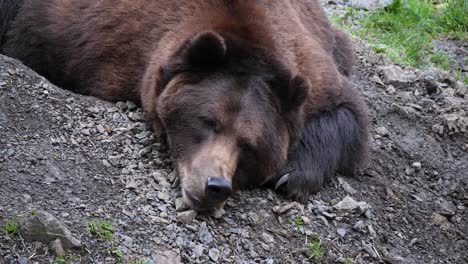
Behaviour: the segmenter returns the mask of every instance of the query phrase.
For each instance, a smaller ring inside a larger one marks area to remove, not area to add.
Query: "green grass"
[[[17,234],[19,230],[19,225],[17,221],[15,220],[8,220],[4,225],[2,228],[2,232],[7,236],[13,236]]]
[[[407,64],[414,67],[421,68],[432,66],[448,69],[452,63],[450,56],[440,51],[434,51],[433,40],[448,38],[458,39],[464,41],[468,40],[468,0],[448,0],[442,4],[434,5],[431,0],[394,0],[389,6],[373,11],[362,13],[349,7],[344,17],[332,17],[331,21],[348,30],[355,36],[367,41],[374,50],[379,53],[384,53],[394,62]],[[355,18],[356,25],[349,23]]]
[[[318,240],[313,240],[310,244],[309,246],[310,252],[309,260],[311,260],[317,263],[322,263],[323,259],[325,255],[325,250],[322,246],[321,242]]]
[[[75,263],[78,261],[78,257],[71,253],[68,253],[63,256],[57,256],[54,261],[54,264],[64,264]]]
[[[111,241],[114,234],[116,230],[112,223],[108,221],[98,220],[93,220],[88,223],[88,228],[91,234],[101,238],[107,239],[107,240]]]
[[[303,219],[300,217],[298,217],[294,219],[294,224],[298,226],[304,226],[304,224],[305,224]]]
[[[107,253],[112,256],[116,257],[117,260],[121,261],[125,254],[122,250],[116,247],[113,247],[109,248]]]

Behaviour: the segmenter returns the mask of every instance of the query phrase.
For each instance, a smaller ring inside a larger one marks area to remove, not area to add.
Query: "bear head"
[[[209,31],[205,31],[187,39],[169,58],[166,64],[159,67],[154,86],[156,91],[153,98],[148,98],[150,111],[156,111],[151,120],[158,130],[160,125],[166,136],[180,178],[183,196],[187,204],[198,211],[222,206],[224,202],[236,189],[259,185],[274,176],[285,165],[290,148],[297,142],[303,125],[301,107],[307,97],[309,87],[307,81],[300,76],[296,76],[267,49],[249,44],[249,42],[228,33]]]

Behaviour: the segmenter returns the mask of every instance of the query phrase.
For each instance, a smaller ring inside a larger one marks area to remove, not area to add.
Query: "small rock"
[[[468,89],[467,85],[460,81],[457,81],[455,84],[456,94],[461,97],[465,97],[465,99],[468,95]]]
[[[156,261],[157,262],[152,262],[150,263],[167,264],[178,264],[182,263],[177,253],[172,250],[163,250],[161,251],[157,251],[153,256],[153,257]],[[110,260],[113,261],[115,261],[115,259]]]
[[[23,202],[27,204],[31,203],[32,201],[32,197],[28,194],[23,194]]]
[[[346,182],[343,178],[339,177],[338,176],[338,180],[341,185],[346,192],[352,195],[357,193],[357,191],[349,185],[350,184]]]
[[[351,211],[358,208],[359,206],[358,202],[356,201],[351,197],[350,196],[346,196],[343,200],[339,202],[335,205],[333,207],[338,210],[341,211]]]
[[[28,263],[28,258],[23,256],[20,256],[18,259],[18,264],[28,264],[29,262]]]
[[[376,133],[381,136],[384,137],[389,135],[389,130],[388,132],[387,128],[383,127],[379,127],[376,129]]]
[[[192,221],[196,218],[198,214],[197,211],[191,210],[183,212],[177,214],[177,222],[188,225],[192,223]]]
[[[126,103],[127,107],[129,110],[133,110],[137,108],[137,105],[135,103],[131,101],[127,101]]]
[[[389,85],[386,90],[387,93],[390,94],[395,94],[396,92],[396,90],[394,86],[393,85]]]
[[[261,235],[262,238],[265,243],[270,244],[275,242],[275,240],[273,236],[267,233],[263,232]]]
[[[284,206],[278,207],[273,208],[273,210],[276,214],[280,215],[285,213],[289,211],[290,210],[295,207],[301,211],[303,211],[302,207],[301,206],[298,202],[292,202]]]
[[[379,72],[380,71],[384,78],[385,83],[390,84],[397,87],[404,87],[411,83],[415,82],[417,78],[417,77],[413,72],[405,71],[398,66],[396,65],[392,65],[388,66],[382,66],[378,67]]]
[[[435,206],[437,213],[438,213],[444,216],[449,217],[454,216],[456,213],[456,208],[455,206],[444,199],[440,198],[440,199],[436,201]]]
[[[212,211],[212,216],[217,219],[218,219],[222,218],[225,213],[225,210],[222,208],[216,208],[216,209]]]
[[[166,202],[170,200],[170,194],[166,192],[160,191],[159,193],[158,191],[157,197],[161,200]]]
[[[149,201],[150,200],[154,201],[158,199],[158,195],[156,191],[150,191],[146,193],[146,197]]]
[[[194,258],[195,259],[203,256],[204,249],[203,245],[199,244],[200,245],[196,245],[193,249],[192,254],[192,258]]]
[[[175,207],[176,211],[183,211],[187,209],[189,209],[187,204],[185,203],[184,198],[180,197],[175,200]]]
[[[198,236],[200,242],[206,245],[211,243],[213,241],[213,237],[211,233],[209,231],[206,222],[202,222],[201,226],[200,227]]]
[[[385,85],[382,80],[381,80],[379,76],[375,75],[374,75],[370,77],[369,80],[376,83],[382,85],[380,86],[385,86]]]
[[[211,248],[208,253],[209,257],[212,261],[217,262],[219,260],[220,252],[217,248]]]
[[[65,253],[64,249],[63,248],[61,240],[58,237],[57,239],[51,242],[50,245],[50,249],[54,252],[55,256],[57,256],[59,257],[64,255]]]
[[[352,228],[354,229],[352,230],[358,231],[362,231],[364,227],[364,222],[361,220],[358,221],[354,224]]]
[[[347,232],[346,229],[340,228],[339,229],[338,227],[337,232],[340,237],[344,237],[345,236]]]
[[[127,108],[127,104],[123,102],[117,102],[116,105],[116,107],[120,109],[121,111],[125,111]]]
[[[414,162],[413,164],[412,162],[412,167],[417,171],[421,170],[422,166],[420,162]]]
[[[58,238],[62,241],[63,248],[68,249],[73,248],[77,248],[81,247],[81,242],[73,236],[67,227],[56,218],[47,212],[43,211],[38,211],[33,215],[29,214],[20,224],[20,233],[25,240],[29,242],[36,241],[42,242],[47,244]]]

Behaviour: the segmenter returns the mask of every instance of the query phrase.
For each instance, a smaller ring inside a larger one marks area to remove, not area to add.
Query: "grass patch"
[[[304,226],[305,223],[303,219],[301,218],[303,217],[298,217],[294,219],[294,224],[298,226]]]
[[[113,256],[119,261],[121,261],[125,254],[122,250],[116,247],[111,247],[112,248],[109,248],[107,253],[109,253],[107,254]]]
[[[17,221],[15,220],[8,220],[4,225],[2,228],[2,233],[3,233],[7,236],[13,236],[17,234],[18,234],[19,229],[19,225]]]
[[[325,250],[322,245],[320,241],[321,240],[312,240],[309,246],[310,252],[309,260],[311,260],[317,263],[322,263],[323,259],[325,255]]]
[[[63,256],[57,256],[54,261],[54,264],[63,264],[76,263],[78,261],[78,257],[75,255],[71,253],[68,253]]]
[[[368,12],[358,11],[350,7],[342,18],[335,16],[331,18],[332,22],[348,30],[355,36],[367,41],[376,53],[385,53],[394,62],[407,64],[419,68],[425,68],[432,65],[441,68],[448,69],[453,61],[447,54],[433,49],[433,39],[447,37],[462,40],[468,40],[468,0],[448,0],[441,4],[435,6],[431,0],[394,0],[391,4],[384,8]]]
[[[116,230],[112,222],[101,220],[93,220],[88,223],[88,228],[91,234],[101,238],[107,239],[107,240],[111,241],[114,234]]]

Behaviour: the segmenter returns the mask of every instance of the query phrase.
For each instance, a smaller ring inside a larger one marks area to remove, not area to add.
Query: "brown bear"
[[[189,205],[200,210],[220,206],[237,189],[272,183],[295,199],[304,200],[312,193],[320,190],[325,182],[337,172],[353,174],[363,161],[367,147],[367,110],[363,99],[348,80],[353,58],[351,43],[345,34],[331,26],[317,0],[99,0],[41,0],[1,1],[0,33],[9,31],[2,39],[2,52],[21,61],[59,86],[78,92],[110,100],[133,100],[141,104],[156,133],[167,138],[180,178],[183,196]]]

